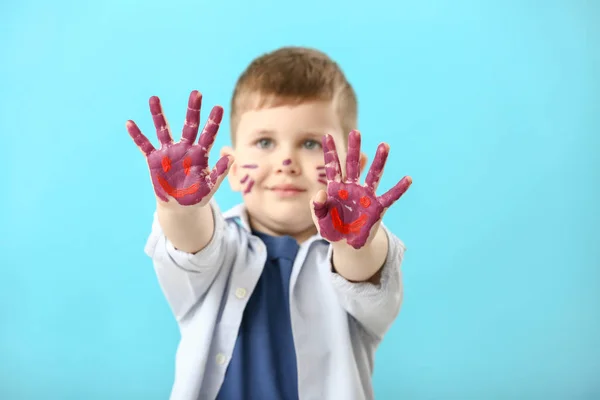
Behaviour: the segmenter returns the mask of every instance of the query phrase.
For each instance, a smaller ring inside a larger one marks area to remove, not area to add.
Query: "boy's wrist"
[[[333,252],[332,259],[332,263],[334,271],[349,281],[354,282],[367,282],[377,283],[380,271],[385,262],[389,245],[387,235],[381,226],[377,225],[373,238],[364,246],[359,249],[355,249],[344,241],[335,242],[331,244]]]
[[[165,204],[157,203],[157,210],[158,220],[165,235],[173,244],[176,249],[189,253],[195,253],[203,249],[210,241],[214,233],[214,220],[212,207],[208,204],[201,206],[168,206]]]
[[[171,199],[167,202],[164,201],[157,197],[156,198],[156,206],[161,212],[172,215],[176,216],[185,215],[191,215],[201,213],[203,209],[210,208],[210,202],[203,205],[193,205],[185,206],[178,203],[175,199]]]

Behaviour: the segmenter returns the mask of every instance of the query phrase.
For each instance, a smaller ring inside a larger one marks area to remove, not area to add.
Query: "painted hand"
[[[141,132],[137,125],[132,120],[126,122],[127,129],[136,144],[146,156],[155,193],[160,200],[167,202],[171,199],[184,206],[199,205],[206,205],[226,175],[234,159],[225,156],[221,157],[211,171],[208,167],[208,156],[215,139],[224,110],[218,106],[213,107],[197,144],[194,143],[198,134],[202,96],[198,91],[192,91],[189,98],[187,113],[180,142],[174,142],[159,99],[155,96],[151,97],[149,101],[150,108],[160,145],[160,149],[156,150],[148,139]]]
[[[313,200],[313,218],[322,237],[331,242],[335,242],[345,239],[348,244],[356,249],[361,248],[372,239],[373,227],[378,225],[385,211],[407,191],[412,182],[410,177],[405,177],[386,193],[378,198],[375,193],[384,168],[389,151],[389,146],[383,143],[379,145],[374,159],[363,186],[358,183],[360,172],[360,133],[352,130],[348,139],[348,151],[346,163],[346,178],[342,177],[341,166],[333,139],[330,135],[326,135],[323,139],[324,158],[327,181],[327,191],[319,191]]]

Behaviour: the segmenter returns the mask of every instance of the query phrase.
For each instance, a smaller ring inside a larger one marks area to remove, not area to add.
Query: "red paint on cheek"
[[[348,191],[341,189],[343,190],[339,190],[338,193],[339,197],[343,200],[347,200],[349,195],[348,192]]]
[[[359,202],[362,207],[367,208],[370,206],[371,202],[370,198],[366,196],[364,196],[360,198]]]
[[[190,157],[188,156],[183,160],[183,164],[184,170],[185,175],[189,175],[192,164],[192,161]]]
[[[170,157],[164,156],[161,161],[162,167],[164,172],[168,172],[170,170],[171,166],[171,160],[168,158]]]

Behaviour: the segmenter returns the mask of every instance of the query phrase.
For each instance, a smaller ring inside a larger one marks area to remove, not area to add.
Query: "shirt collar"
[[[223,217],[227,220],[235,220],[247,233],[252,234],[252,231],[249,222],[248,214],[247,209],[244,203],[240,203],[223,213]],[[322,236],[317,232],[316,234],[307,239],[307,243],[319,240],[324,240]]]

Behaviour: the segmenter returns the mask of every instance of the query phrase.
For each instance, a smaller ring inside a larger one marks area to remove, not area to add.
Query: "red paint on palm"
[[[320,234],[327,240],[333,242],[345,239],[349,245],[357,249],[365,245],[370,235],[372,227],[381,219],[384,212],[407,191],[412,182],[411,177],[405,177],[386,193],[377,198],[376,189],[383,171],[389,151],[389,146],[385,144],[379,144],[374,160],[368,173],[364,185],[359,185],[360,165],[360,132],[352,131],[349,136],[348,143],[348,152],[346,162],[346,178],[342,177],[341,166],[333,138],[327,134],[323,139],[323,144],[325,167],[327,178],[327,200],[323,203],[314,202],[313,207],[318,221]]]
[[[209,169],[208,156],[216,137],[223,114],[223,109],[217,105],[213,108],[201,133],[198,143],[195,143],[199,130],[200,112],[202,97],[198,91],[192,91],[189,98],[187,113],[180,142],[174,143],[168,124],[158,97],[151,97],[149,103],[152,116],[161,148],[156,149],[133,121],[127,121],[127,129],[136,144],[146,156],[156,196],[164,201],[169,201],[169,196],[184,206],[199,204],[206,204],[227,172],[229,164],[229,159],[226,155],[220,158],[213,169]]]

